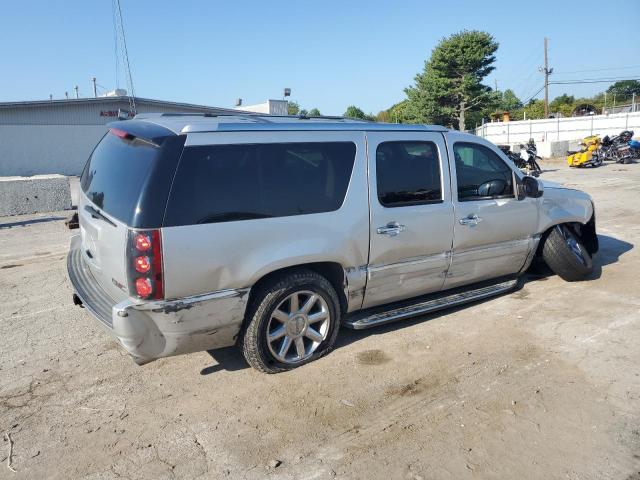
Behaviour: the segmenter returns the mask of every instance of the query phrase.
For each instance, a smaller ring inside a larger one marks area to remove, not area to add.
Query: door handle
[[[385,226],[377,228],[377,234],[385,234],[391,236],[397,236],[400,232],[404,231],[406,227],[395,222],[390,222]]]
[[[478,224],[478,223],[482,221],[482,218],[478,217],[478,215],[474,214],[470,214],[470,215],[466,217],[459,220],[460,225],[470,226],[474,226]]]

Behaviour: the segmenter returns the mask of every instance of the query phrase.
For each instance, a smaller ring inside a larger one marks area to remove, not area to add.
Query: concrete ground
[[[569,284],[554,276],[528,276],[523,289],[491,300],[366,332],[341,331],[338,348],[324,359],[289,373],[267,376],[250,369],[234,349],[164,359],[138,368],[85,311],[71,305],[71,291],[64,267],[69,235],[62,222],[69,213],[0,218],[0,434],[11,434],[13,474],[7,467],[10,441],[0,441],[0,479],[169,479],[173,478],[374,479],[640,479],[640,253],[636,246],[640,240],[640,165],[610,165],[594,170],[570,170],[561,163],[547,162],[543,177],[588,191],[596,201],[601,250],[593,280]]]

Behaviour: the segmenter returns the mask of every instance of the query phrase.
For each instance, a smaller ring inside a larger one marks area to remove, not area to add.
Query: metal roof
[[[136,121],[145,121],[165,128],[177,134],[210,132],[251,131],[312,131],[316,130],[331,131],[360,131],[364,130],[391,131],[418,131],[441,132],[448,131],[445,127],[435,125],[382,123],[337,117],[274,116],[255,114],[236,114],[218,115],[206,114],[202,115],[178,114],[142,114],[135,117]]]
[[[30,101],[20,101],[0,102],[0,109],[4,108],[29,107],[56,107],[76,105],[90,104],[111,103],[115,101],[129,101],[129,96],[109,96],[107,97],[98,97],[71,99],[40,100]],[[211,111],[222,112],[232,114],[238,113],[237,109],[214,107],[195,104],[159,100],[140,97],[133,97],[136,103],[143,103],[149,105],[167,106],[194,109],[201,109],[207,111]]]

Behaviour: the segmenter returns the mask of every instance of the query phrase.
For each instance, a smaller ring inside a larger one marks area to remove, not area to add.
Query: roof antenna
[[[117,53],[118,38],[121,40],[122,44],[123,61],[126,72],[126,78],[129,97],[129,104],[132,115],[136,115],[135,94],[127,47],[120,0],[113,0],[114,16],[114,27],[118,36],[116,39],[116,55]]]

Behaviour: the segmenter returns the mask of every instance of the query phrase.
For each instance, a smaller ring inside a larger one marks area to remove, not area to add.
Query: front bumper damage
[[[119,342],[138,364],[144,364],[158,358],[198,351],[209,350],[234,345],[242,325],[250,289],[226,290],[172,300],[154,301],[137,301],[130,298],[120,302],[113,300],[99,285],[84,262],[81,249],[81,240],[79,235],[72,238],[67,261],[68,274],[74,290],[74,303],[83,305]]]

